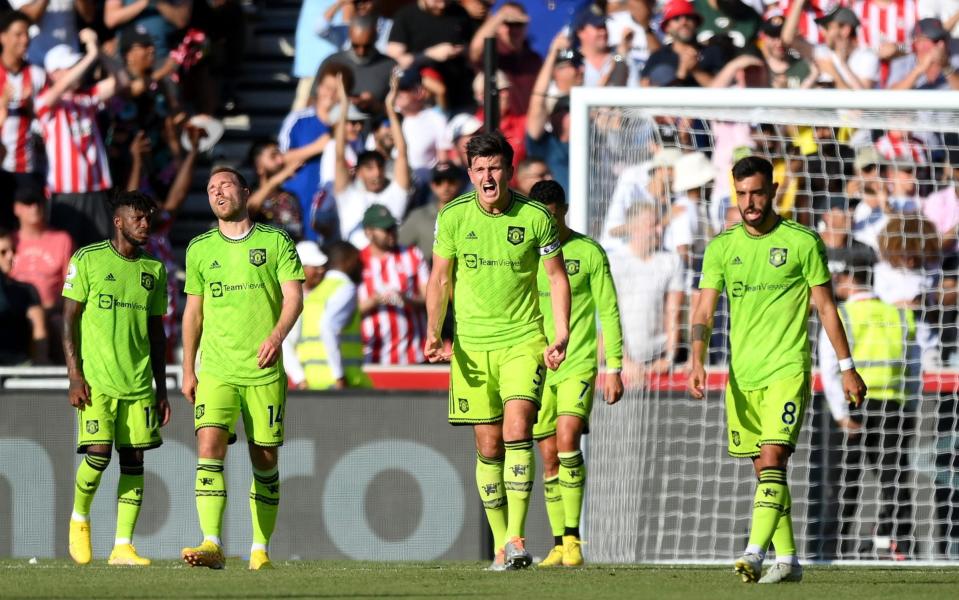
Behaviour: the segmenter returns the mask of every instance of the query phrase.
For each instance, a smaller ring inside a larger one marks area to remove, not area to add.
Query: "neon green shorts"
[[[227,383],[205,373],[199,376],[194,409],[195,430],[207,427],[214,427],[229,431],[231,444],[236,440],[235,427],[238,417],[242,415],[247,441],[259,446],[270,447],[282,446],[284,439],[284,420],[287,387],[285,377],[268,384],[252,386],[240,386]]]
[[[761,445],[782,445],[794,449],[798,440],[805,412],[811,393],[810,373],[805,373],[776,381],[763,388],[752,390],[741,390],[731,377],[727,385],[725,401],[729,442],[729,454],[734,457],[744,457],[753,458],[759,456]]]
[[[112,445],[117,448],[150,449],[158,447],[162,444],[159,428],[159,422],[155,407],[155,400],[153,396],[136,400],[118,399],[91,390],[91,405],[77,411],[78,432],[77,453],[84,453],[87,447],[93,445]]]
[[[592,409],[595,387],[596,371],[571,376],[556,384],[547,383],[544,389],[542,400],[536,424],[533,429],[533,437],[537,440],[546,439],[556,434],[557,420],[559,415],[567,415],[579,417],[587,424],[584,433],[588,433],[589,416]]]
[[[543,353],[547,344],[544,336],[538,336],[524,342],[505,348],[489,351],[466,350],[455,343],[451,368],[448,415],[452,425],[467,425],[500,422],[503,417],[504,406],[507,401],[518,399],[529,400],[539,407],[546,374]]]

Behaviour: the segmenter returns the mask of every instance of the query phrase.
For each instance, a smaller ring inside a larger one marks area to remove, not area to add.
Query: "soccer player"
[[[778,185],[774,183],[772,163],[754,155],[735,162],[732,172],[742,223],[723,231],[706,248],[700,284],[701,294],[691,316],[692,365],[687,387],[694,399],[704,398],[706,377],[704,363],[717,300],[724,288],[727,292],[731,321],[730,342],[732,358],[725,398],[730,456],[752,459],[759,482],[756,488],[749,542],[743,556],[735,562],[735,570],[745,582],[775,583],[802,580],[802,568],[797,560],[791,515],[791,497],[787,482],[787,462],[796,444],[810,396],[811,352],[807,332],[807,319],[810,297],[839,360],[844,394],[858,405],[864,399],[866,388],[855,368],[833,298],[825,248],[818,234],[772,211]],[[765,552],[772,541],[778,560],[760,579]]]
[[[467,144],[468,171],[475,190],[450,201],[438,214],[433,264],[427,290],[428,321],[425,354],[430,362],[452,359],[448,414],[451,425],[473,425],[477,454],[476,479],[493,535],[497,555],[490,570],[525,568],[532,562],[523,537],[535,469],[532,434],[545,380],[545,367],[556,370],[565,358],[568,333],[570,298],[569,284],[554,220],[545,207],[506,187],[512,176],[512,148],[500,132],[475,135]],[[536,278],[541,258],[548,279],[554,318],[554,342],[547,344],[538,301]],[[444,349],[440,332],[451,292],[454,300],[456,331],[452,349]]]
[[[183,548],[181,556],[188,565],[222,569],[225,562],[220,536],[227,495],[223,467],[228,444],[235,441],[234,427],[238,417],[242,415],[253,472],[250,496],[253,530],[249,569],[272,568],[267,547],[275,525],[280,496],[278,453],[284,439],[286,379],[280,358],[282,343],[302,310],[302,283],[305,275],[294,244],[286,231],[251,221],[247,208],[250,188],[241,174],[227,166],[214,169],[207,185],[209,204],[218,221],[217,227],[194,238],[187,248],[185,290],[188,296],[183,318],[183,395],[193,404],[198,452],[195,487],[197,510],[204,539],[198,547]],[[199,349],[202,355],[199,374],[194,370]]]
[[[141,506],[144,487],[144,451],[162,445],[159,429],[170,420],[165,377],[165,340],[162,319],[167,307],[166,272],[162,262],[141,250],[148,239],[155,204],[148,196],[136,191],[119,193],[114,202],[112,239],[80,248],[71,258],[64,285],[63,344],[69,379],[69,402],[78,412],[78,453],[86,454],[77,471],[73,511],[69,529],[69,552],[76,564],[88,564],[92,559],[89,511],[103,473],[111,460],[112,445],[117,449],[120,464],[115,545],[109,557],[109,565],[148,566],[151,561],[138,555],[131,540]]]
[[[596,314],[598,310],[607,362],[602,394],[607,404],[613,405],[622,398],[623,386],[621,377],[623,342],[616,292],[606,254],[598,244],[590,238],[572,230],[566,225],[567,203],[565,192],[560,184],[550,179],[533,184],[530,197],[546,206],[555,219],[571,291],[570,337],[566,359],[560,368],[547,374],[544,392],[533,436],[538,442],[544,466],[544,494],[548,516],[554,538],[554,547],[546,558],[539,563],[540,567],[583,565],[579,528],[586,477],[586,469],[580,447],[580,436],[588,432],[588,421],[592,407],[597,371],[597,343]],[[548,338],[552,327],[552,310],[548,279],[541,269],[538,274],[539,304]]]

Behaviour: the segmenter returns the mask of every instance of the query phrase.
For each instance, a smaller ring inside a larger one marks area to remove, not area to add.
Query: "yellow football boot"
[[[563,566],[564,547],[561,545],[555,545],[550,551],[547,557],[537,564],[538,567],[554,567]]]
[[[569,535],[563,537],[563,553],[562,562],[563,566],[569,567],[582,566],[584,561],[581,549],[582,542],[577,536]]]
[[[221,547],[213,542],[205,539],[199,546],[191,548],[184,548],[181,552],[181,558],[188,564],[195,567],[206,567],[212,569],[223,569],[225,565],[225,559]]]
[[[138,555],[134,546],[130,544],[117,544],[113,549],[109,557],[108,564],[116,566],[149,566],[151,563],[150,559]]]
[[[274,569],[274,566],[269,557],[267,551],[263,550],[253,550],[251,554],[249,562],[249,570],[263,570]]]
[[[92,553],[90,523],[89,521],[79,521],[71,519],[69,529],[69,553],[74,562],[80,565],[84,565],[90,563],[92,559]]]

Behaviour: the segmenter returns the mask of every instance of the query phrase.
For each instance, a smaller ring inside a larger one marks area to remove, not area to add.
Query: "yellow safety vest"
[[[868,388],[867,398],[873,400],[904,402],[906,398],[907,359],[909,348],[915,337],[915,321],[912,312],[883,302],[875,297],[841,304],[839,309],[857,370]]]
[[[329,367],[327,352],[320,335],[320,324],[328,301],[341,286],[347,283],[341,279],[326,277],[315,289],[306,296],[301,318],[302,328],[300,340],[296,347],[297,354],[303,364],[309,389],[329,389],[336,383]],[[370,379],[362,369],[363,359],[363,347],[360,330],[360,314],[355,310],[351,320],[340,334],[340,350],[344,376],[349,387],[373,387]]]

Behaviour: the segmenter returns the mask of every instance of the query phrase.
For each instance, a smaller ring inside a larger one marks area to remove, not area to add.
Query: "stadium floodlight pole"
[[[483,67],[484,65],[484,131],[491,132],[499,128],[499,91],[497,87],[496,73],[498,65],[496,50],[496,38],[491,36],[484,39]]]
[[[569,212],[570,226],[577,231],[589,232],[587,207],[590,139],[589,134],[590,110],[595,108],[644,109],[669,106],[674,114],[677,106],[692,113],[705,110],[738,112],[740,119],[743,112],[763,107],[764,112],[772,109],[795,111],[794,115],[806,111],[836,111],[835,124],[841,127],[844,123],[842,111],[866,113],[873,111],[944,111],[954,111],[958,94],[952,91],[828,90],[803,90],[760,88],[732,88],[701,90],[678,88],[577,87],[572,90],[571,101]],[[959,122],[946,120],[932,113],[921,128],[934,131],[959,130]],[[877,119],[876,128],[890,128],[889,114]],[[917,131],[916,120],[911,120],[907,129]]]

